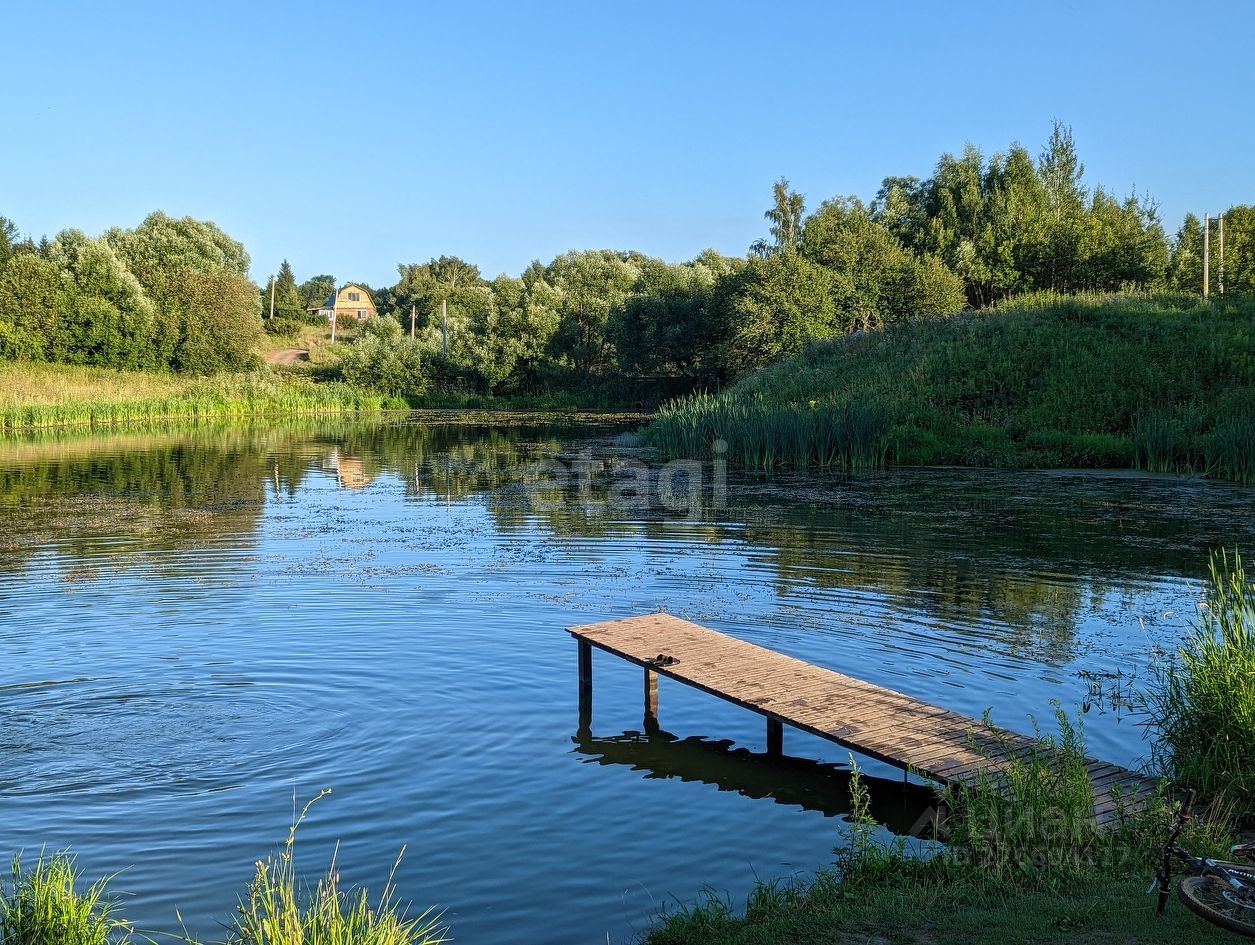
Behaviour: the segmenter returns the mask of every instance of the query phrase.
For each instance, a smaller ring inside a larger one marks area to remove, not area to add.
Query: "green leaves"
[[[872,216],[918,254],[935,255],[963,279],[969,303],[982,307],[1027,291],[1115,291],[1130,286],[1146,288],[1161,285],[1167,263],[1165,238],[1151,199],[1133,194],[1121,202],[1100,188],[1091,192],[1083,183],[1084,170],[1070,128],[1056,121],[1047,145],[1036,161],[1018,143],[987,158],[970,143],[960,157],[943,154],[929,180],[886,177],[872,207]]]

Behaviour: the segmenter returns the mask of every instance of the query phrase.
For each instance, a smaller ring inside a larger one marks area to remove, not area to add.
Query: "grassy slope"
[[[379,409],[385,405],[382,397],[357,391],[341,384],[318,384],[299,377],[283,377],[270,372],[202,378],[179,377],[50,364],[0,363],[0,431],[78,425],[104,425],[147,419],[192,419],[302,413],[334,413]]]
[[[792,441],[810,436],[805,410],[853,426],[848,412],[856,407],[862,424],[876,429],[879,455],[890,463],[1025,466],[1139,467],[1160,471],[1209,470],[1244,482],[1255,478],[1255,300],[1204,303],[1194,296],[1034,297],[990,312],[908,323],[880,332],[820,343],[747,379],[721,396],[690,398],[665,407],[647,434],[669,455],[693,454],[721,436],[730,443],[730,458],[748,457],[748,465],[789,465],[799,456],[823,463],[825,450]],[[763,448],[744,449],[741,441],[766,439]]]

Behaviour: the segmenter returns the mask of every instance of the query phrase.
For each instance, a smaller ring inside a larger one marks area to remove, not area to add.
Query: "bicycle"
[[[1197,857],[1178,845],[1179,836],[1190,819],[1197,792],[1190,790],[1164,843],[1162,859],[1147,893],[1159,890],[1157,914],[1164,915],[1173,877],[1174,859],[1186,865],[1189,873],[1178,888],[1178,896],[1187,907],[1207,921],[1241,935],[1255,938],[1255,865],[1220,861]],[[1255,858],[1255,843],[1234,846],[1232,852],[1241,857]]]

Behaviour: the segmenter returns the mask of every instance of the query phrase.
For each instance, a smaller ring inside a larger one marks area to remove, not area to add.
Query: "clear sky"
[[[738,256],[761,234],[772,181],[785,174],[813,205],[839,193],[871,198],[884,175],[929,173],[938,156],[971,141],[990,152],[1017,140],[1038,152],[1056,116],[1072,126],[1090,181],[1125,195],[1133,187],[1157,197],[1170,232],[1185,214],[1255,202],[1255,75],[1248,55],[1255,28],[1254,2],[947,2],[926,3],[486,2],[73,2],[0,0],[4,77],[1,95],[0,212],[35,236],[75,225],[95,235],[112,225],[135,226],[152,209],[213,220],[248,247],[259,282],[288,257],[301,280],[321,271],[378,285],[394,282],[396,264],[456,253],[494,276],[573,248],[630,248],[677,261],[710,247]]]

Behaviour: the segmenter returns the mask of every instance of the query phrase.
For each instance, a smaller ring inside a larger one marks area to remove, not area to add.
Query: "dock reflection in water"
[[[642,731],[630,730],[604,737],[592,734],[591,701],[581,698],[579,727],[571,740],[577,753],[587,756],[588,762],[606,766],[624,766],[643,773],[645,779],[674,779],[711,785],[719,790],[821,813],[827,817],[849,816],[851,809],[851,784],[853,773],[849,767],[788,755],[776,756],[739,747],[730,739],[713,740],[700,736],[681,737],[663,729],[646,717]],[[872,777],[864,773],[860,775],[869,795],[871,817],[895,835],[931,839],[936,815],[937,796],[931,787],[895,778]]]

